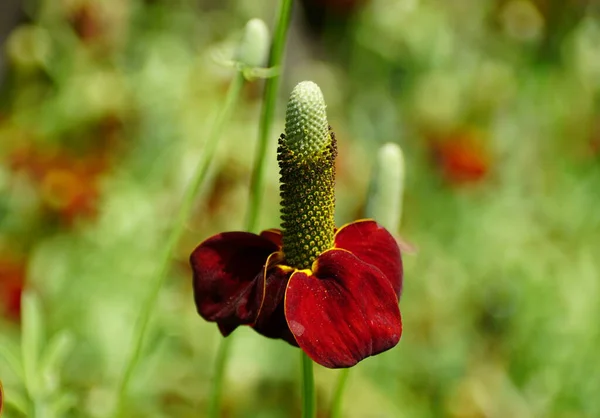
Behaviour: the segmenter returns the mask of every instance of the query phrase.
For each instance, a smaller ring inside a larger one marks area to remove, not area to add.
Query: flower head
[[[222,334],[227,336],[240,325],[248,325],[264,336],[282,339],[302,349],[317,363],[332,368],[352,366],[361,360],[389,349],[397,344],[403,331],[398,303],[402,288],[403,269],[399,248],[393,236],[373,220],[360,220],[336,229],[333,220],[336,140],[327,123],[324,101],[320,89],[312,82],[302,82],[292,92],[286,116],[286,134],[280,137],[278,153],[281,178],[282,230],[272,229],[264,231],[258,235],[246,232],[229,232],[218,234],[201,243],[191,254],[195,303],[199,314],[206,320],[216,322]]]

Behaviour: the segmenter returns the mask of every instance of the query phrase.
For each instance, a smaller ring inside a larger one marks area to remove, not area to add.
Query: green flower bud
[[[382,225],[392,233],[397,233],[402,214],[402,201],[404,185],[405,170],[403,154],[399,146],[392,143],[387,143],[380,148],[371,181],[369,189],[366,212],[367,217],[372,218]]]
[[[281,212],[283,235],[283,250],[287,264],[298,269],[309,268],[319,255],[332,246],[335,229],[334,219],[335,199],[334,189],[335,179],[335,158],[337,154],[336,140],[328,125],[323,96],[320,89],[315,83],[306,81],[298,84],[291,93],[286,112],[285,134],[280,136],[278,152],[281,180],[280,186],[281,202]]]
[[[28,24],[19,27],[12,32],[6,43],[6,53],[8,58],[17,65],[25,69],[35,69],[41,67],[45,67],[51,53],[51,38],[46,30],[39,26]]]
[[[244,33],[235,53],[234,60],[247,67],[260,67],[266,64],[269,55],[270,41],[270,36],[269,31],[263,20],[254,18],[248,21],[244,29]]]

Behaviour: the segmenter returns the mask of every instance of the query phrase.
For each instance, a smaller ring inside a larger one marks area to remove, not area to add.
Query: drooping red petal
[[[282,234],[281,230],[273,228],[262,231],[260,234],[260,236],[265,238],[269,240],[279,247],[280,249],[282,246]]]
[[[349,251],[363,261],[376,267],[383,272],[391,284],[399,300],[402,291],[403,277],[403,266],[400,251],[396,240],[389,232],[375,221],[366,219],[354,222],[341,227],[337,232],[334,239],[334,247],[344,249]]]
[[[217,322],[221,331],[224,336],[229,335],[237,326],[252,323],[256,320],[264,295],[264,267],[270,254],[278,250],[277,246],[271,241],[263,237],[245,232],[228,232],[213,236],[202,243],[193,251],[190,257],[190,262],[193,272],[193,281],[194,297],[198,313],[205,319],[209,321]]]
[[[289,279],[285,299],[285,315],[290,329],[299,345],[315,362],[330,368],[350,367],[365,358],[390,349],[398,343],[402,332],[402,324],[396,294],[389,281],[379,269],[363,261],[346,250],[334,249],[323,253],[318,259],[313,274],[308,270],[295,271]]]
[[[265,295],[256,321],[252,326],[257,332],[266,337],[282,339],[293,345],[298,346],[288,327],[284,313],[284,298],[287,285],[289,278],[296,269],[283,265],[276,265],[282,258],[281,253],[274,253],[269,258],[268,265],[273,266],[268,269],[265,279]]]

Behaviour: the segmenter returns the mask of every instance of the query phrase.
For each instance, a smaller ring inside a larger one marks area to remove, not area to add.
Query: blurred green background
[[[407,170],[401,236],[417,250],[405,256],[405,285],[401,305],[405,331],[398,347],[359,364],[351,372],[344,410],[345,417],[600,417],[600,209],[600,8],[597,0],[303,0],[295,3],[268,163],[268,181],[259,225],[266,228],[279,226],[276,139],[283,129],[285,99],[296,82],[308,79],[320,84],[327,102],[330,122],[338,139],[337,223],[341,224],[363,216],[369,178],[378,147],[386,142],[398,143],[404,150]],[[0,271],[0,376],[6,392],[5,417],[108,417],[131,344],[133,327],[188,181],[202,153],[207,133],[235,71],[219,63],[230,56],[248,18],[261,17],[272,29],[278,1],[211,0],[2,0],[0,7]],[[263,80],[248,83],[219,143],[218,152],[160,294],[127,405],[128,417],[204,417],[219,336],[217,327],[198,318],[192,299],[188,255],[198,242],[217,232],[244,228],[250,174],[257,139]],[[246,328],[236,331],[223,400],[223,417],[299,417],[299,352],[280,341],[266,340]],[[338,372],[316,367],[319,416],[325,418]],[[20,304],[24,287],[30,296]],[[24,316],[30,324],[21,333]]]

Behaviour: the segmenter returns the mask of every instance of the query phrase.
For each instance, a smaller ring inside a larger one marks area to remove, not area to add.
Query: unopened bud
[[[269,31],[265,23],[260,19],[255,18],[250,20],[245,26],[244,33],[235,53],[234,60],[247,67],[261,67],[265,65],[268,59],[270,44],[270,36]]]
[[[405,168],[403,154],[399,146],[392,143],[387,143],[380,148],[371,181],[369,189],[366,212],[366,216],[374,219],[392,233],[397,233],[402,215],[402,202],[404,186]]]

